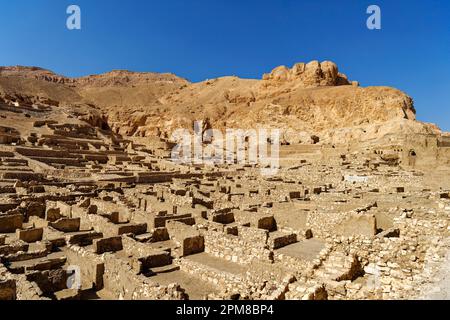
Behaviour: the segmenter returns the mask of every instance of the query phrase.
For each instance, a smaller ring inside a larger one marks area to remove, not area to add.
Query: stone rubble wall
[[[126,260],[118,259],[114,255],[106,253],[103,257],[105,265],[105,271],[103,279],[105,289],[114,294],[114,299],[125,300],[185,300],[186,296],[183,289],[176,283],[165,286],[163,286],[153,282],[144,276],[140,275],[136,275],[136,271],[130,266]]]
[[[231,235],[218,231],[205,231],[203,232],[205,239],[205,252],[206,252],[216,257],[241,264],[250,264],[253,260],[266,261],[271,262],[273,253],[268,247],[268,232],[264,230],[254,228],[238,226],[238,236]]]

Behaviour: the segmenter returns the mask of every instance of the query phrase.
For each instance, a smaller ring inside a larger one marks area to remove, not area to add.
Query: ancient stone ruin
[[[405,299],[426,297],[428,288],[440,288],[436,280],[449,251],[450,179],[450,136],[433,125],[416,121],[412,99],[396,89],[380,87],[363,88],[340,73],[333,62],[313,62],[292,67],[279,67],[258,81],[227,77],[194,84],[170,74],[143,74],[120,71],[77,79],[65,78],[39,68],[9,67],[0,69],[0,300],[136,299],[217,299],[294,300]],[[170,133],[177,128],[192,130],[193,121],[202,120],[208,128],[282,128],[278,173],[272,176],[262,175],[259,164],[187,165],[173,162],[170,156],[174,143]]]

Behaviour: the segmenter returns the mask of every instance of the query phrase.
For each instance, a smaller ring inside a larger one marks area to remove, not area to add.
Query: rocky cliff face
[[[122,135],[143,137],[156,136],[168,138],[176,128],[192,129],[194,121],[203,120],[210,126],[216,128],[278,128],[282,130],[285,143],[338,143],[346,141],[359,141],[377,139],[388,134],[403,133],[436,133],[440,131],[436,126],[416,122],[413,100],[401,91],[386,87],[373,87],[361,88],[357,82],[348,80],[347,76],[339,72],[335,63],[313,61],[309,63],[299,63],[290,68],[284,66],[278,67],[258,80],[241,79],[236,77],[224,77],[193,84],[172,74],[140,73],[125,71],[113,71],[109,73],[78,78],[69,78],[57,75],[48,70],[32,67],[0,67],[0,95],[10,102],[25,97],[30,100],[33,96],[54,101],[56,106],[76,106],[83,109],[83,116],[92,124],[105,126]]]
[[[313,61],[307,64],[303,63],[298,63],[294,65],[292,69],[290,69],[285,66],[276,67],[270,74],[263,75],[263,80],[267,80],[273,83],[283,83],[289,81],[294,81],[303,87],[334,86],[351,84],[346,75],[339,73],[337,65],[333,62],[327,61],[321,63],[317,61]]]

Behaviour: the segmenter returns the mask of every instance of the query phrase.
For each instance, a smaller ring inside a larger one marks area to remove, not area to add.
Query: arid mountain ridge
[[[32,104],[42,101],[50,102],[57,107],[66,108],[68,112],[95,125],[107,126],[115,132],[125,136],[170,138],[173,131],[179,128],[193,129],[193,121],[204,120],[205,127],[222,128],[280,128],[283,133],[283,141],[290,143],[316,143],[319,136],[319,143],[335,143],[376,140],[391,134],[441,134],[437,126],[417,121],[412,98],[397,89],[386,87],[360,87],[357,82],[348,80],[347,76],[341,73],[333,62],[313,61],[309,63],[299,63],[290,68],[282,66],[263,76],[261,80],[243,79],[236,77],[225,77],[194,83],[172,74],[144,73],[116,70],[108,73],[77,78],[68,78],[38,67],[0,67],[0,98],[9,103],[21,103]]]

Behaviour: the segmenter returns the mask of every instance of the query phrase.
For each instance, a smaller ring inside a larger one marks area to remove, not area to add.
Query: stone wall
[[[241,264],[248,264],[255,260],[272,262],[272,251],[268,249],[268,232],[265,230],[248,227],[237,226],[238,236],[227,234],[220,231],[204,231],[203,233],[205,237],[205,252],[217,257]]]
[[[135,270],[130,266],[126,260],[116,259],[118,258],[111,254],[105,254],[103,257],[105,263],[104,284],[104,288],[109,292],[113,293],[115,299],[136,300],[182,300],[187,299],[183,289],[176,283],[164,286],[154,283],[144,276],[135,274]]]

